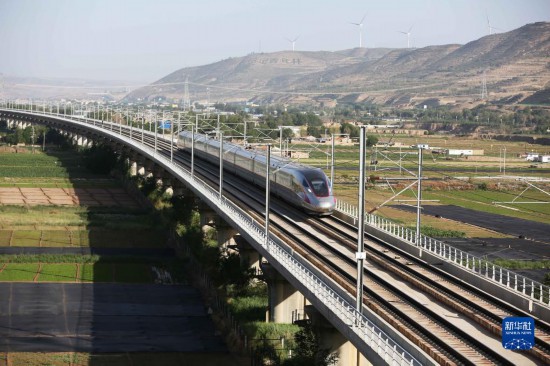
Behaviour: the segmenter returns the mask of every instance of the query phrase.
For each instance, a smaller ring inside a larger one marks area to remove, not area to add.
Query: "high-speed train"
[[[271,175],[270,191],[285,201],[301,209],[310,214],[321,215],[330,215],[333,211],[336,203],[329,180],[322,170],[293,162],[289,159],[270,156]],[[265,189],[266,164],[267,160],[265,153],[259,151],[246,149],[241,146],[223,141],[223,148],[224,170],[234,174]],[[195,155],[218,165],[219,161],[220,141],[203,134],[194,134],[194,144],[192,148],[192,133],[185,131],[179,134],[177,146],[181,150],[190,151],[193,147]]]

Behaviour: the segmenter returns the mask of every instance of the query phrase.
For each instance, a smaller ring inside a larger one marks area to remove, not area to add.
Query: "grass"
[[[62,247],[73,246],[73,242],[72,237],[75,236],[75,233],[67,230],[45,230],[40,232],[42,238],[41,242],[41,246],[46,247]],[[76,237],[79,238],[79,233],[81,232],[76,232]]]
[[[502,160],[498,157],[503,146],[507,148],[507,167],[521,170],[517,172],[507,172],[513,175],[544,177],[550,178],[550,164],[542,164],[539,168],[533,169],[529,167],[532,163],[517,157],[517,155],[533,149],[540,152],[547,151],[548,146],[536,145],[528,146],[520,142],[507,142],[478,140],[467,138],[440,136],[405,136],[388,134],[379,136],[381,141],[388,141],[392,136],[396,142],[401,142],[408,146],[419,143],[428,143],[433,147],[448,148],[481,149],[485,150],[485,155],[480,157],[458,158],[450,160],[428,153],[424,154],[424,177],[441,179],[447,177],[451,177],[451,183],[460,182],[452,178],[456,176],[476,177],[489,175],[496,176],[503,175],[499,172]],[[335,155],[335,190],[337,197],[353,202],[357,201],[357,189],[351,189],[343,183],[349,183],[355,187],[358,185],[359,163],[359,146],[336,146]],[[367,150],[367,175],[374,175],[382,177],[411,177],[407,172],[400,176],[397,163],[400,157],[398,147],[392,147],[385,151],[379,148],[375,158],[372,149]],[[550,205],[535,205],[513,205],[523,211],[519,212],[500,207],[491,211],[505,215],[550,223]],[[303,163],[320,167],[328,173],[330,168],[327,164],[326,152],[328,146],[321,146],[320,151],[315,151],[310,154],[311,158],[299,160]],[[403,155],[402,165],[414,174],[417,172],[417,151],[403,147],[401,151]],[[541,192],[533,193],[533,188],[527,195],[533,195],[548,202],[549,198]],[[377,170],[370,164],[371,160],[378,160]],[[508,199],[495,199],[495,201],[508,201],[514,198],[508,195]],[[523,189],[519,187],[513,192],[519,194]],[[475,198],[472,203],[474,209],[482,210],[475,205]],[[367,203],[371,199],[367,192]],[[479,204],[486,203],[482,199]],[[329,155],[332,150],[328,147]],[[296,146],[303,149],[303,145]]]
[[[12,231],[10,230],[0,230],[0,247],[9,246],[10,246],[10,240],[12,236]]]
[[[541,260],[537,261],[533,260],[519,260],[501,259],[497,259],[492,261],[496,265],[512,270],[525,269],[535,270],[542,269],[550,269],[550,260]]]
[[[249,335],[249,340],[251,347],[260,346],[266,341],[277,349],[281,348],[280,338],[285,338],[285,349],[291,349],[295,348],[294,339],[294,334],[300,330],[299,326],[294,324],[274,323],[265,323],[265,321],[258,321],[256,322],[250,322],[243,325],[244,332]]]
[[[93,264],[85,264],[80,267],[79,279],[84,282],[114,282],[113,267],[113,263],[97,263]]]
[[[262,296],[238,297],[229,300],[228,305],[231,311],[240,322],[249,322],[256,321],[260,319],[265,318],[265,312],[268,305],[268,301],[267,296]]]
[[[74,282],[77,275],[76,270],[78,265],[74,264],[44,264],[40,272],[38,279],[39,282],[65,282],[67,281]]]
[[[2,205],[0,208],[0,224],[2,228],[8,228],[27,225],[40,226],[79,226],[98,227],[119,230],[134,229],[132,230],[158,229],[159,221],[155,213],[141,209],[118,207],[97,207],[75,206],[59,206],[43,205],[31,206],[9,205]]]
[[[440,204],[449,204],[480,211],[547,223],[550,223],[550,204],[501,204],[500,206],[492,204],[492,202],[508,202],[513,200],[522,191],[496,191],[474,190],[469,190],[465,191],[429,191],[423,193],[423,199],[438,199]],[[548,197],[541,192],[535,191],[523,196],[516,201],[531,201],[548,202]]]
[[[132,231],[110,230],[103,230],[99,228],[90,230],[0,230],[0,246],[8,246],[19,247],[85,247],[108,248],[155,248],[164,247],[166,236],[165,232],[161,230],[136,230]]]
[[[0,272],[0,281],[16,282],[19,281],[33,281],[34,278],[39,268],[39,264],[35,263],[30,264],[28,263],[10,263],[5,266],[2,272]]]
[[[0,262],[11,263],[89,263],[93,264],[98,262],[102,259],[97,255],[87,255],[65,254],[21,254],[1,255],[0,253]],[[112,258],[118,258],[117,256]]]
[[[167,269],[175,282],[180,283],[187,283],[186,276],[182,268],[183,264],[182,260],[171,258],[162,258],[119,256],[80,255],[52,254],[28,255],[0,255],[0,269],[4,268],[0,274],[0,281],[33,281],[41,263],[42,266],[38,278],[38,282],[64,282],[68,281],[97,282],[136,283],[153,283],[152,266]]]
[[[20,230],[22,231],[13,231],[12,246],[21,246],[26,247],[33,246],[38,246],[39,241],[40,243],[41,231]]]
[[[92,174],[84,167],[81,156],[73,151],[57,151],[52,154],[46,154],[40,151],[37,151],[33,154],[0,153],[0,187],[52,188],[103,188],[120,187],[120,183],[111,177]]]
[[[474,180],[472,184],[465,182],[450,184],[443,182],[436,182],[432,185],[424,184],[423,199],[428,200],[438,200],[438,203],[426,203],[433,204],[455,205],[479,211],[492,213],[550,224],[550,203],[542,204],[506,204],[496,205],[491,202],[502,202],[511,201],[518,195],[524,191],[527,185],[515,181],[501,184],[502,189],[498,189],[498,182],[486,184],[490,188],[486,190],[476,188],[482,183]],[[373,189],[370,185],[366,192],[366,204],[369,209],[389,199],[394,193],[385,185],[378,184]],[[337,182],[335,188],[337,198],[357,206],[357,184],[342,185]],[[546,194],[531,187],[515,201],[527,201],[550,202],[550,197]],[[396,200],[403,199],[415,199],[416,186],[402,193]],[[386,207],[399,202],[388,202]],[[543,189],[548,190],[548,186],[539,185]],[[395,187],[394,189],[397,193],[401,188]],[[378,212],[384,212],[387,208]],[[436,229],[439,224],[435,223]],[[444,226],[439,228],[446,229]],[[460,189],[469,187],[469,189]]]
[[[115,179],[107,178],[93,178],[85,179],[45,177],[0,177],[0,187],[10,187],[33,188],[116,188],[121,186]]]
[[[79,266],[79,272],[77,276],[80,281],[87,282],[94,282],[94,277],[95,265],[93,264],[84,264]]]
[[[441,229],[430,226],[421,225],[421,233],[429,237],[436,238],[462,238],[466,237],[466,233],[462,231],[454,230]],[[409,229],[414,231],[416,230],[416,226],[408,226]]]

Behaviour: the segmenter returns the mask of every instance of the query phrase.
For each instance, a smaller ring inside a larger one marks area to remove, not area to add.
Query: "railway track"
[[[548,324],[537,322],[537,337],[536,346],[530,353],[516,353],[504,350],[500,344],[500,323],[505,316],[528,316],[498,300],[478,291],[434,268],[407,256],[394,248],[372,238],[368,238],[365,288],[364,305],[382,317],[438,362],[445,365],[463,364],[476,365],[502,364],[507,365],[547,364],[550,357],[550,340]],[[333,217],[315,218],[303,214],[277,200],[273,200],[271,219],[275,234],[287,242],[295,251],[314,264],[337,283],[355,295],[356,265],[354,256],[357,246],[355,228]],[[235,181],[228,173],[224,183],[224,194],[231,197],[260,223],[264,220],[264,193],[239,181]],[[204,169],[202,164],[194,169],[205,181],[210,181],[213,187],[218,187],[218,168]],[[157,144],[160,153],[170,156],[170,143],[158,139]],[[174,159],[183,165],[189,165],[188,160],[179,152],[174,154]],[[152,147],[151,137],[147,136],[144,142]]]

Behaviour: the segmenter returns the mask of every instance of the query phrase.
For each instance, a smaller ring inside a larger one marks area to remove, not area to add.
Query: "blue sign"
[[[508,317],[502,320],[502,344],[505,349],[516,350],[530,350],[535,345],[535,338],[534,334],[535,330],[535,326],[534,319],[529,317]]]
[[[170,129],[171,127],[171,122],[170,120],[167,120],[159,122],[159,127],[163,129]]]

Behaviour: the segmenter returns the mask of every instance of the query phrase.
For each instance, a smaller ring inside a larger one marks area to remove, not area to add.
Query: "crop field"
[[[376,185],[369,184],[366,194],[366,202],[367,210],[371,209],[385,201],[414,181],[418,170],[418,150],[409,148],[412,144],[426,143],[435,148],[484,149],[484,156],[456,157],[449,158],[425,152],[423,162],[423,200],[434,200],[423,204],[452,204],[476,210],[542,222],[550,224],[550,195],[546,193],[550,191],[550,183],[533,181],[536,188],[518,180],[517,177],[545,178],[550,181],[550,164],[536,164],[526,161],[518,155],[533,151],[541,153],[550,152],[550,146],[535,145],[513,142],[491,141],[452,137],[428,136],[411,137],[396,136],[393,142],[402,142],[404,147],[372,148],[367,149],[366,166],[367,179],[375,178]],[[359,152],[358,146],[336,146],[335,150],[334,183],[334,190],[338,199],[356,205],[358,196]],[[406,225],[414,224],[416,218],[414,214],[402,212],[389,206],[400,200],[416,200],[416,184],[376,212]],[[331,145],[318,144],[318,150],[311,152],[309,159],[300,159],[301,163],[321,167],[329,176]],[[470,234],[485,236],[494,234],[464,227],[460,230]],[[436,227],[449,225],[427,217],[422,222]],[[389,141],[392,135],[379,135],[379,141]],[[504,148],[506,148],[506,164],[504,164]],[[518,202],[538,202],[536,203],[516,203]],[[452,227],[461,226],[458,222]],[[498,203],[514,201],[514,203]]]
[[[216,366],[220,365],[231,366],[241,365],[234,356],[223,353],[222,354],[196,353],[180,353],[176,352],[168,353],[113,353],[105,354],[75,353],[71,352],[61,353],[40,353],[18,352],[16,353],[0,353],[0,366],[86,366],[90,365],[97,366],[135,366],[168,365],[205,366]]]
[[[0,273],[0,281],[18,282],[21,281],[29,282],[33,281],[37,274],[40,266],[36,263],[13,263],[8,265],[7,263],[3,263],[1,267],[2,269]]]
[[[30,187],[53,188],[100,187],[105,188],[119,186],[116,181],[108,177],[95,175],[89,172],[83,165],[82,159],[77,155],[72,152],[67,152],[59,151],[52,155],[45,154],[37,150],[34,154],[27,153],[23,154],[5,153],[0,153],[0,187]]]
[[[18,229],[10,230],[0,230],[0,247],[82,247],[105,248],[154,248],[163,247],[166,239],[165,231],[160,230],[134,230],[130,232],[126,232],[117,230],[108,230],[94,229],[88,230],[84,228],[80,230],[74,227],[61,230],[22,230]]]
[[[0,256],[0,282],[91,282],[98,283],[102,282],[117,283],[154,283],[159,280],[156,276],[153,267],[166,269],[175,283],[186,283],[187,279],[180,269],[182,265],[181,261],[172,259],[133,258],[121,257],[96,257],[87,262],[70,262],[71,259],[81,259],[75,257],[59,255],[55,256],[37,256],[33,255],[13,257],[15,256]],[[37,259],[44,259],[46,262],[37,262]]]
[[[73,206],[50,206],[44,205],[32,206],[10,205],[0,205],[0,228],[7,229],[15,227],[20,228],[25,226],[40,227],[44,226],[49,227],[65,227],[70,226],[93,227],[99,227],[109,229],[125,230],[130,229],[154,229],[158,220],[154,214],[145,210],[122,207],[95,207]]]

